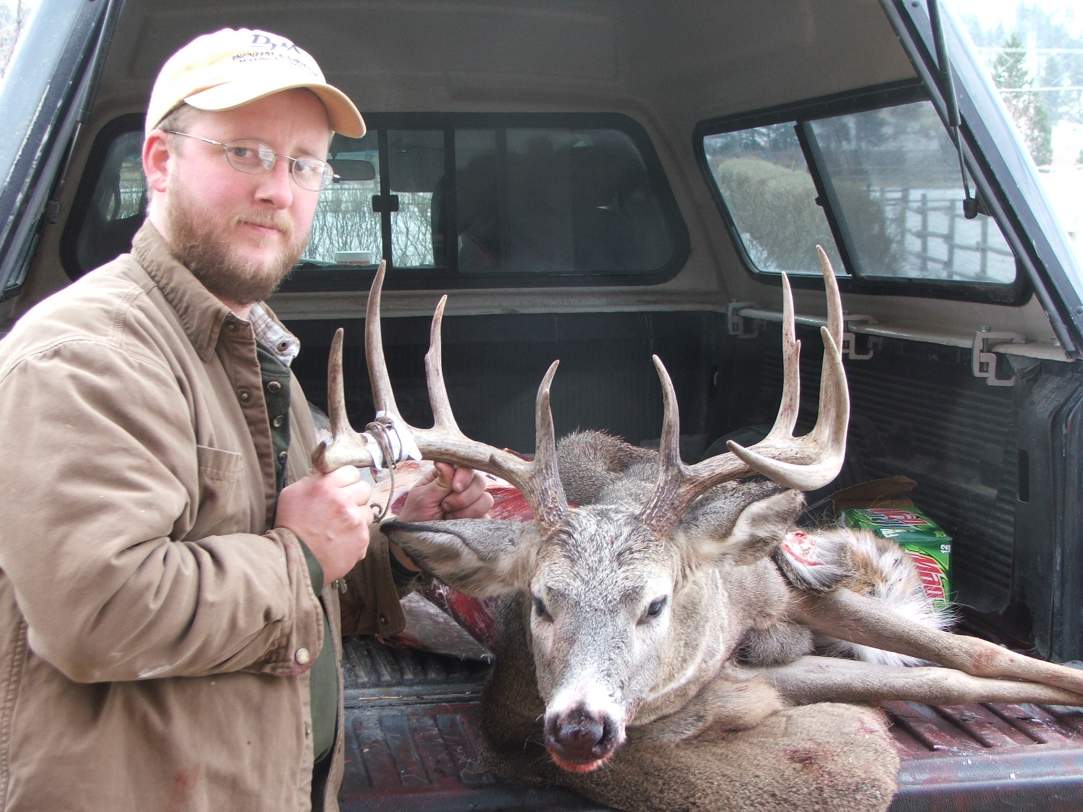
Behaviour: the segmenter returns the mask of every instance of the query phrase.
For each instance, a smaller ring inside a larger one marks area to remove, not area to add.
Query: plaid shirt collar
[[[289,367],[299,352],[300,348],[300,341],[274,318],[267,307],[262,303],[255,303],[250,309],[248,316],[256,340],[281,362],[284,366]]]

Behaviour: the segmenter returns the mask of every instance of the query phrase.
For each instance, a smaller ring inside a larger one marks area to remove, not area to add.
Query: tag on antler
[[[409,427],[401,417],[396,414],[390,414],[381,410],[377,412],[375,420],[366,426],[366,430],[360,433],[371,453],[374,467],[384,469],[408,459],[418,461],[422,460],[422,456]]]

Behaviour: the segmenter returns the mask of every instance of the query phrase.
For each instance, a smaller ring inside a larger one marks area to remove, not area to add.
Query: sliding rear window
[[[329,157],[338,179],[321,194],[307,249],[284,290],[365,289],[381,258],[400,271],[389,278],[390,287],[534,286],[560,284],[646,284],[672,277],[689,252],[687,233],[655,153],[643,130],[629,118],[612,115],[365,115],[371,130],[360,140],[335,135]],[[102,135],[94,158],[101,171],[85,184],[81,218],[69,228],[66,266],[74,276],[116,255],[141,221],[145,200],[139,167],[140,133],[116,126]]]
[[[818,274],[812,247],[821,243],[831,258],[836,272],[853,290],[915,293],[1014,302],[1021,291],[1015,258],[994,221],[984,214],[968,220],[963,213],[963,189],[958,154],[934,109],[918,88],[907,85],[831,98],[814,103],[701,124],[696,134],[701,163],[724,218],[752,273],[770,276],[783,272],[797,276]]]

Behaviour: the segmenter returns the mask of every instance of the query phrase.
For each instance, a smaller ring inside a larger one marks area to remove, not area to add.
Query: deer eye
[[[644,621],[658,617],[664,608],[667,602],[667,597],[661,597],[652,601],[648,606],[644,614],[643,619]]]
[[[533,609],[537,617],[541,619],[551,619],[548,611],[543,600],[540,597],[536,596],[532,596],[533,602]]]

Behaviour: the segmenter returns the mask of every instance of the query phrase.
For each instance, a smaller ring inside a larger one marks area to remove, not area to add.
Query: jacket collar
[[[132,254],[152,279],[176,313],[189,340],[201,359],[206,362],[212,358],[224,323],[228,320],[244,323],[218,299],[183,265],[173,256],[167,243],[148,218],[134,236]]]

